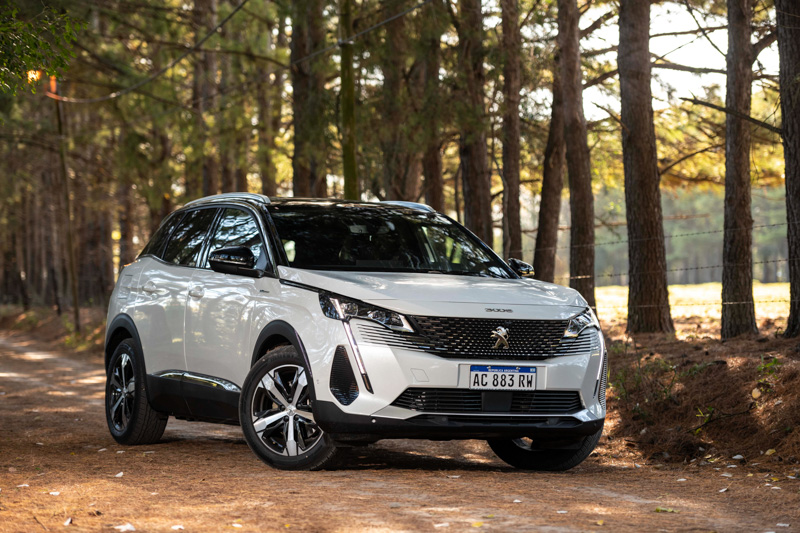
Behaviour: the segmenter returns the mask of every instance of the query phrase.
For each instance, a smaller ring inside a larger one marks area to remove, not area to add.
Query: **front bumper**
[[[478,415],[444,414],[421,414],[404,419],[352,414],[342,411],[334,402],[316,401],[313,407],[316,423],[335,440],[344,441],[370,442],[385,438],[402,438],[438,440],[512,438],[529,437],[537,441],[561,444],[565,441],[573,441],[595,433],[603,427],[604,419],[584,420],[577,416],[564,415],[558,416],[515,416],[498,413]]]
[[[441,357],[410,346],[392,345],[367,335],[359,320],[351,320],[352,334],[347,336],[343,323],[332,319],[307,322],[308,331],[300,331],[308,352],[314,379],[315,415],[319,407],[320,425],[330,433],[341,436],[348,433],[361,434],[379,438],[430,438],[434,439],[487,438],[494,436],[553,436],[590,434],[603,424],[606,405],[601,401],[600,380],[605,357],[602,334],[595,330],[584,332],[593,338],[585,350],[530,361]],[[520,365],[536,367],[536,392],[551,393],[549,400],[559,395],[570,395],[575,401],[566,406],[549,402],[529,404],[514,402],[509,406],[486,401],[469,390],[470,365]],[[410,391],[429,391],[448,401],[443,403],[403,401]],[[357,361],[357,353],[363,362],[360,366]],[[368,379],[361,374],[362,364]],[[326,334],[319,334],[322,326]]]

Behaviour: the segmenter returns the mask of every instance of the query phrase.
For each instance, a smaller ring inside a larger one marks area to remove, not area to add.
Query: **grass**
[[[693,285],[669,285],[670,310],[673,318],[703,317],[719,320],[721,315],[721,282]],[[768,318],[774,320],[787,317],[789,313],[789,283],[763,284],[755,281],[753,288],[753,293],[756,310],[756,316],[760,319]],[[596,298],[598,306],[598,315],[602,318],[624,318],[627,313],[627,302],[628,288],[624,286],[604,286],[596,288]]]

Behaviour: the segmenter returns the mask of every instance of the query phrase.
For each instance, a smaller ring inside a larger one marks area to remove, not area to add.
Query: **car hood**
[[[530,279],[501,279],[456,275],[417,273],[376,273],[306,270],[287,267],[278,267],[281,278],[409,314],[427,314],[434,312],[442,316],[503,316],[507,318],[563,318],[572,316],[587,306],[586,300],[576,291],[562,286]]]

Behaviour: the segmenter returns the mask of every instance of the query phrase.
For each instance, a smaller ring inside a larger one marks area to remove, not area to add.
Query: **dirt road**
[[[257,460],[247,447],[238,428],[170,420],[161,444],[143,447],[119,447],[108,434],[103,413],[103,372],[101,358],[42,350],[21,340],[0,337],[0,531],[108,530],[129,524],[137,531],[171,531],[181,526],[188,531],[338,531],[427,530],[444,531],[484,529],[499,531],[800,531],[800,481],[790,468],[726,459],[703,465],[636,465],[636,455],[620,453],[606,442],[581,466],[567,473],[547,474],[514,471],[496,459],[482,442],[387,441],[351,451],[349,465],[337,471],[290,473],[272,470]]]

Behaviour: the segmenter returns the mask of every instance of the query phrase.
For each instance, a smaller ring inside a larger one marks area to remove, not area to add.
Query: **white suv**
[[[491,249],[455,221],[423,205],[399,202],[365,203],[334,200],[272,199],[256,194],[232,193],[195,200],[167,217],[135,262],[124,267],[111,298],[105,346],[107,423],[114,438],[124,444],[154,443],[162,436],[168,417],[241,425],[249,446],[266,463],[282,469],[314,469],[329,465],[341,447],[374,442],[382,438],[485,439],[499,457],[516,468],[563,471],[582,462],[596,446],[604,424],[607,357],[598,322],[582,296],[570,289],[525,278],[531,267],[517,260],[502,261]]]

